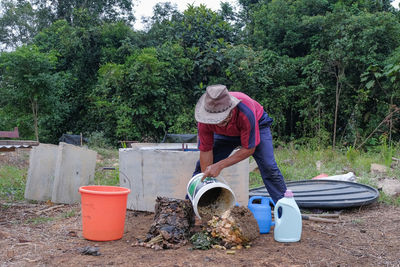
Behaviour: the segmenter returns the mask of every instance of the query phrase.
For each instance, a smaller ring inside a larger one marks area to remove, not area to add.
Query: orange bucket
[[[78,189],[81,195],[82,222],[83,230],[83,237],[89,240],[98,241],[107,241],[116,240],[122,238],[124,230],[127,203],[127,199],[130,189],[121,187],[111,186],[83,186]]]

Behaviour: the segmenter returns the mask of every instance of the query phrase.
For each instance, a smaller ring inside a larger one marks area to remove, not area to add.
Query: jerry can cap
[[[289,189],[288,188],[284,194],[284,197],[294,197],[294,196],[293,192]]]

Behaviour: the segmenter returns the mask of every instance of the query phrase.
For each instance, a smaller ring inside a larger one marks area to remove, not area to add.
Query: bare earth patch
[[[205,250],[191,250],[190,243],[178,249],[156,250],[131,245],[136,242],[136,238],[144,238],[153,220],[154,213],[127,211],[124,236],[121,240],[106,242],[96,242],[85,240],[82,236],[80,205],[67,205],[31,204],[23,202],[10,204],[0,203],[0,266],[107,266],[111,265],[122,266],[396,266],[400,265],[399,253],[400,241],[400,208],[387,206],[382,204],[375,204],[357,209],[344,210],[340,215],[339,224],[323,223],[303,220],[303,231],[301,241],[296,243],[279,243],[273,240],[273,227],[270,233],[259,236],[248,249],[237,250],[235,254],[229,254],[224,250],[215,249]],[[79,249],[87,246],[96,246],[101,256],[82,255]]]
[[[0,266],[112,266],[270,266],[400,266],[400,208],[381,204],[375,204],[355,209],[343,210],[340,215],[339,222],[334,224],[303,220],[303,229],[301,241],[296,243],[280,243],[273,240],[273,227],[270,233],[261,235],[253,241],[251,247],[247,249],[236,250],[234,254],[228,254],[226,250],[217,249],[203,250],[190,250],[193,246],[189,243],[177,249],[157,250],[133,245],[139,239],[145,239],[154,218],[154,213],[127,211],[123,238],[117,241],[103,242],[95,242],[84,239],[82,235],[81,210],[80,205],[60,205],[49,203],[34,204],[23,202],[9,204],[0,201]],[[29,150],[19,150],[15,152],[0,153],[0,165],[12,165],[27,169],[29,163]],[[81,254],[84,247],[95,247],[101,255],[97,256]]]

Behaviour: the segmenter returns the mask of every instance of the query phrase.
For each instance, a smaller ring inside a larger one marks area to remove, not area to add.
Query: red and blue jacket
[[[221,127],[215,124],[210,124],[198,123],[198,147],[200,151],[208,151],[212,150],[214,141],[214,134],[236,137],[240,137],[241,142],[241,146],[248,149],[256,147],[260,142],[259,123],[262,121],[263,126],[268,126],[272,123],[272,119],[265,113],[263,108],[259,103],[243,93],[239,92],[230,92],[231,95],[242,101],[232,110],[232,118],[226,126]]]

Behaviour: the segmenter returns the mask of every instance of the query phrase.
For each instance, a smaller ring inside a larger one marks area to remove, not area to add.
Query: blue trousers
[[[286,185],[283,177],[278,167],[274,157],[272,137],[269,125],[263,128],[260,124],[260,142],[252,156],[255,160],[259,168],[263,181],[270,196],[275,203],[282,198],[286,190]],[[241,145],[240,137],[233,137],[214,134],[213,157],[213,162],[215,163],[228,157],[234,149]],[[193,176],[201,172],[200,161],[198,161]]]

